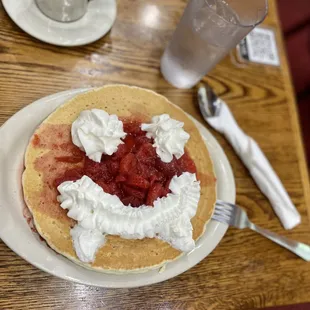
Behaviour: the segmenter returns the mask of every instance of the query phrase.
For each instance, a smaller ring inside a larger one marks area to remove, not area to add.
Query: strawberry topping
[[[184,172],[196,173],[196,168],[195,164],[187,152],[179,159],[174,158],[170,163],[163,163],[156,153],[156,149],[153,146],[153,140],[146,137],[146,132],[142,131],[140,127],[141,123],[137,121],[127,121],[123,120],[124,130],[127,134],[123,144],[120,144],[117,151],[112,156],[103,155],[100,163],[95,162],[86,157],[86,154],[81,152],[68,157],[60,157],[55,160],[62,161],[70,163],[83,163],[83,168],[74,168],[67,171],[60,177],[55,180],[54,185],[57,186],[65,181],[76,181],[84,175],[88,176],[108,193],[113,195],[117,195],[124,204],[136,207],[143,205],[153,206],[154,202],[158,198],[164,197],[170,193],[169,185],[173,176],[180,175]]]

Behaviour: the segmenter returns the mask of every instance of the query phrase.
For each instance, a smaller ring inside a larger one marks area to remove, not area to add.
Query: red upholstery
[[[298,101],[298,106],[300,117],[301,125],[303,133],[305,148],[307,152],[308,163],[310,168],[310,0],[278,0],[278,10],[284,33],[292,77]]]
[[[305,91],[308,88],[310,88],[310,20],[309,24],[305,26],[297,32],[290,35],[286,37],[286,44],[289,61],[295,89],[296,93],[298,94]],[[308,0],[309,8],[310,12],[310,0]]]
[[[278,0],[278,7],[279,13],[281,20],[282,25],[282,29],[284,33],[290,31],[304,23],[310,20],[310,0]]]

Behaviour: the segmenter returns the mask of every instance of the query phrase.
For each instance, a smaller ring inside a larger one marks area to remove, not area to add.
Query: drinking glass
[[[52,19],[61,22],[70,22],[75,21],[81,18],[86,13],[89,0],[35,0],[36,4],[43,14]]]
[[[181,88],[192,88],[206,74],[233,48],[257,25],[263,21],[268,11],[268,0],[190,0],[172,37],[161,58],[161,71],[166,80],[176,87]]]

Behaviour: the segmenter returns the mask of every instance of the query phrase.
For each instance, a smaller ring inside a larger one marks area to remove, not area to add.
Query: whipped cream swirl
[[[130,206],[125,206],[116,195],[112,195],[104,192],[102,188],[94,182],[89,177],[84,176],[76,182],[70,181],[64,182],[58,186],[59,195],[58,199],[63,209],[69,209],[67,215],[78,222],[71,232],[76,253],[80,260],[87,262],[93,262],[97,250],[104,242],[104,234],[117,235],[129,239],[158,238],[167,242],[176,249],[186,252],[190,251],[195,247],[195,243],[192,237],[192,226],[190,220],[196,213],[200,195],[200,183],[196,179],[196,175],[186,172],[179,176],[174,176],[170,183],[171,194],[156,200],[153,207],[143,205],[137,209]]]
[[[168,114],[164,114],[157,116],[153,116],[151,124],[142,124],[141,127],[142,130],[147,132],[146,136],[149,138],[153,138],[154,142],[153,146],[156,147],[156,152],[163,162],[168,163],[172,161],[174,155],[178,160],[184,153],[184,147],[186,143],[190,137],[188,133],[183,130],[184,123],[171,118]]]
[[[100,162],[102,154],[112,155],[115,151],[116,152],[119,145],[123,143],[122,140],[127,134],[123,131],[123,124],[116,115],[110,115],[103,110],[97,109],[93,109],[91,110],[86,110],[82,111],[77,119],[73,123],[71,129],[71,134],[73,143],[86,153],[89,158],[96,162]]]

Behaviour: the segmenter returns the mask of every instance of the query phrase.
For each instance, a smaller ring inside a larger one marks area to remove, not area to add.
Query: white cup
[[[43,14],[52,19],[57,21],[64,22],[70,22],[75,21],[79,19],[86,13],[89,0],[35,0],[36,4]]]

